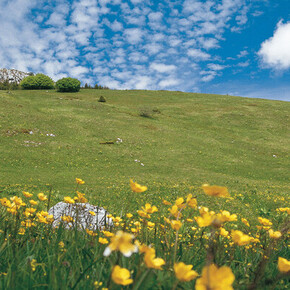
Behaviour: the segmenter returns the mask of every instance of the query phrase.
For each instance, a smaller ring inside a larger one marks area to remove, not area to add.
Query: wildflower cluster
[[[267,285],[283,285],[290,273],[289,248],[287,241],[289,237],[289,208],[279,208],[269,216],[260,216],[251,219],[243,217],[226,209],[211,210],[204,204],[199,204],[198,197],[193,194],[163,199],[162,203],[146,201],[134,210],[108,216],[113,222],[114,226],[110,228],[100,228],[92,230],[89,224],[83,232],[73,227],[53,227],[53,216],[44,210],[51,197],[41,193],[37,194],[37,198],[33,199],[34,194],[24,191],[21,196],[0,199],[2,221],[0,231],[1,250],[6,259],[0,266],[0,285],[13,287],[12,275],[21,276],[26,288],[44,284],[52,285],[57,288],[82,288],[109,289],[124,287],[137,289],[141,287],[148,288],[158,285],[165,289],[232,289],[237,285],[245,288],[262,289],[266,282],[265,272],[267,272]],[[230,195],[226,187],[204,184],[201,188],[203,194],[217,200],[230,200]],[[77,186],[75,197],[65,196],[64,201],[72,206],[88,202],[86,195],[78,191],[78,186],[84,184],[84,180],[76,179]],[[148,188],[130,180],[132,196],[146,195]],[[63,224],[74,224],[77,217],[64,214],[61,218]],[[95,212],[89,210],[88,215],[94,216]],[[22,270],[26,264],[27,271]],[[279,270],[280,275],[276,275]]]

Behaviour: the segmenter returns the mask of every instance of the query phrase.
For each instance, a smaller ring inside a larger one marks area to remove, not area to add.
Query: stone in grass
[[[90,230],[102,229],[107,228],[113,226],[112,219],[107,217],[109,213],[105,209],[101,207],[95,206],[88,203],[79,203],[71,204],[63,202],[59,202],[54,206],[50,208],[48,213],[54,216],[53,228],[59,226],[60,222],[63,222],[63,226],[67,229],[76,227],[81,230],[89,229]],[[66,217],[67,216],[72,217],[74,221],[63,221],[62,217]]]

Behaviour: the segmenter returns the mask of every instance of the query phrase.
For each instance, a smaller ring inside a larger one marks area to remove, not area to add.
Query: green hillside
[[[125,199],[130,194],[128,182],[130,177],[149,188],[145,196],[149,199],[177,197],[179,193],[200,193],[200,184],[207,183],[227,186],[232,194],[237,197],[236,207],[249,203],[249,208],[260,209],[267,211],[274,199],[278,204],[284,204],[289,192],[289,119],[290,103],[286,102],[228,96],[161,91],[82,90],[78,93],[58,93],[54,91],[26,91],[20,90],[9,93],[0,91],[0,192],[18,193],[25,189],[36,192],[53,190],[53,197],[58,201],[75,189],[75,178],[79,177],[86,181],[83,189],[94,200],[117,212]],[[117,144],[99,144],[108,141],[115,141],[119,137],[124,142]],[[105,104],[97,102],[101,94],[108,100]],[[152,117],[141,117],[140,113],[148,114]],[[111,203],[113,196],[117,198]]]

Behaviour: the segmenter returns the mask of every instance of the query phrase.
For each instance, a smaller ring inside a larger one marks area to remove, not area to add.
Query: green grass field
[[[53,197],[57,201],[73,191],[75,176],[86,180],[86,191],[92,199],[106,206],[114,212],[122,207],[123,198],[128,198],[128,182],[130,177],[148,186],[148,198],[153,200],[158,196],[175,198],[178,194],[189,192],[199,193],[201,184],[206,183],[227,186],[233,194],[244,194],[242,199],[237,198],[234,206],[239,207],[247,201],[250,208],[267,210],[272,207],[274,200],[283,204],[280,199],[289,197],[289,119],[290,104],[286,102],[228,96],[159,91],[82,90],[78,93],[58,93],[54,91],[21,91],[0,92],[0,126],[1,189],[13,194],[28,189],[47,192],[51,186],[54,192]],[[100,142],[115,141],[119,137],[124,142],[106,146]],[[140,117],[140,111],[150,111],[152,118]],[[97,102],[101,94],[108,100],[105,104]],[[45,135],[54,133],[55,137]]]
[[[123,284],[128,289],[200,289],[207,283],[214,283],[220,289],[250,289],[289,289],[289,207],[289,135],[288,131],[290,104],[286,102],[228,96],[159,91],[82,90],[78,93],[58,93],[54,91],[0,91],[0,198],[0,289],[124,289]],[[65,230],[61,224],[57,229],[50,226],[52,219],[43,211],[67,196],[75,196],[76,189],[84,193],[92,204],[105,207],[113,216],[114,225],[110,232]],[[108,257],[104,257],[105,248],[113,244],[121,245],[125,240],[115,240],[118,230],[133,233],[138,242],[139,252],[126,259],[117,249]],[[200,187],[204,183],[226,186],[231,194],[230,199],[206,195]],[[190,279],[182,280],[187,270],[180,270],[181,279],[175,268],[179,261],[192,266],[196,273]],[[141,193],[132,192],[129,183],[130,178],[149,188]],[[209,275],[204,271],[213,262],[220,268]],[[36,196],[41,191],[52,200],[46,201]],[[32,206],[29,200],[31,194],[22,192],[29,191],[38,202]],[[149,205],[137,213],[146,202],[157,207],[154,213]],[[77,187],[75,178],[82,178],[86,183]],[[107,99],[106,103],[97,102],[101,95]],[[118,273],[116,265],[126,268]],[[276,234],[270,235],[270,227]],[[123,142],[115,142],[120,137]],[[163,267],[157,266],[161,260]]]

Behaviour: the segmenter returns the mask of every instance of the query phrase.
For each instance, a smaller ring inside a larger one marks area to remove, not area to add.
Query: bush
[[[34,76],[29,76],[25,78],[21,81],[20,86],[24,89],[29,89],[33,90],[42,89],[53,89],[54,87],[54,83],[52,79],[50,77],[43,74],[37,74]]]
[[[81,82],[78,80],[77,79],[68,77],[69,78],[63,78],[57,81],[56,83],[56,87],[58,92],[78,92],[80,89]]]
[[[98,101],[99,102],[106,102],[106,98],[102,96],[101,95]]]

